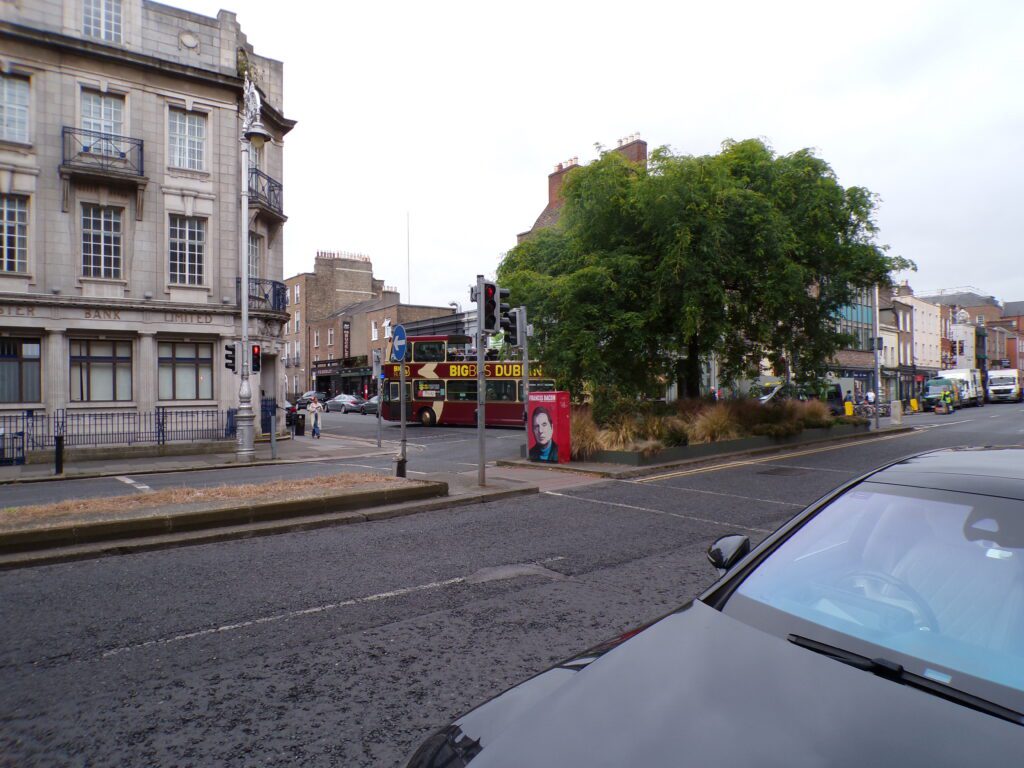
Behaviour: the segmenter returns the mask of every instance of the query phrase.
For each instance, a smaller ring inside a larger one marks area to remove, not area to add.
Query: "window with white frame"
[[[391,338],[391,322],[390,318],[384,318],[383,324],[384,338],[387,339]]]
[[[300,301],[300,285],[296,284],[294,288],[295,302],[297,305]]]
[[[377,341],[379,337],[378,327],[377,325],[377,321],[373,320],[375,321],[371,321],[371,341]]]
[[[260,256],[262,249],[262,237],[255,232],[250,231],[248,237],[248,267],[250,279],[258,279],[260,276]]]
[[[202,285],[204,281],[204,271],[206,236],[206,219],[171,214],[169,221],[169,274],[171,284],[188,285]]]
[[[294,332],[299,334],[301,326],[301,312],[298,310],[296,310],[294,320]]]
[[[301,341],[296,339],[295,344],[295,356],[297,362],[301,362]]]
[[[0,272],[23,273],[27,271],[28,198],[25,196],[0,194]]]
[[[82,204],[82,276],[94,278],[121,279],[122,275],[122,209],[88,204]]]
[[[29,82],[27,78],[9,75],[0,75],[0,140],[24,143],[29,143]]]
[[[328,337],[327,341],[328,347],[334,346],[334,328],[328,328]]]
[[[94,134],[83,139],[83,144],[91,152],[115,157],[127,151],[121,140],[124,133],[124,98],[118,95],[104,94],[95,91],[83,90],[81,106],[81,128]]]
[[[169,109],[169,165],[173,167],[201,171],[205,169],[206,126],[206,115],[202,113],[190,112],[180,109]]]
[[[132,343],[128,341],[94,340],[81,340],[71,339],[70,344],[70,397],[73,402],[108,401],[127,401],[132,399]]]
[[[315,330],[314,333],[314,347],[319,348],[320,344],[320,339],[319,330]]]
[[[213,398],[213,345],[208,343],[176,342],[160,342],[158,346],[159,366],[159,400],[204,400]]]
[[[122,0],[83,0],[83,32],[85,36],[109,42],[121,43],[122,39]]]

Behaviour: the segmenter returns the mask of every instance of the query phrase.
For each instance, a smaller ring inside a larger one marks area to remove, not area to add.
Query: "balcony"
[[[249,309],[254,310],[287,313],[287,286],[283,283],[278,281],[255,278],[249,278],[249,289],[248,293]],[[236,302],[241,306],[241,278],[236,278]]]
[[[279,224],[284,223],[287,219],[283,212],[283,187],[281,183],[256,168],[250,168],[249,177],[249,202],[250,206],[265,214],[273,221]]]
[[[62,160],[59,170],[63,184],[62,207],[66,213],[69,209],[71,181],[135,187],[136,192],[136,220],[142,220],[144,192],[148,180],[144,174],[144,153],[143,140],[84,129],[64,126],[62,138]]]

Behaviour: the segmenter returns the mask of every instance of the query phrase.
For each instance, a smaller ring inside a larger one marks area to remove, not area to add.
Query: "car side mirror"
[[[707,550],[708,561],[716,568],[723,571],[731,568],[749,552],[751,548],[749,539],[746,535],[734,534],[720,537]]]

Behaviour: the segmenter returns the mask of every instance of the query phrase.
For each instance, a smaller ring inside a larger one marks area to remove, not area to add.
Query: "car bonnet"
[[[1024,747],[1024,728],[833,661],[735,620],[696,600],[593,662],[509,724],[480,723],[487,705],[457,721],[470,738],[479,739],[482,749],[470,768],[518,768],[529,765],[588,766],[696,766],[717,765],[802,766],[807,765],[858,766],[881,764],[976,765],[1018,757]]]

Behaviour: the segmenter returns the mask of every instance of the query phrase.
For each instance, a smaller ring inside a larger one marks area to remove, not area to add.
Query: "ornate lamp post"
[[[239,252],[241,279],[241,342],[242,361],[237,420],[237,436],[236,457],[239,462],[252,462],[255,456],[254,445],[254,414],[252,406],[252,394],[249,377],[252,352],[249,343],[249,271],[248,248],[249,220],[249,150],[254,146],[258,151],[270,136],[260,120],[261,107],[259,94],[246,74],[244,90],[244,106],[241,143],[241,174]]]

